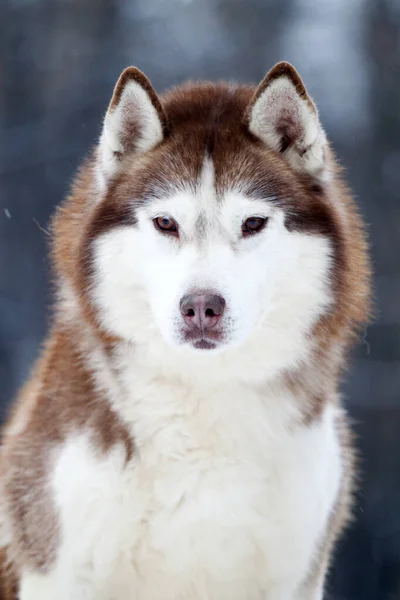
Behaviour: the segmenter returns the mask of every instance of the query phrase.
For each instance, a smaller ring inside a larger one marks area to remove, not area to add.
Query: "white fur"
[[[57,589],[57,599],[130,600],[242,599],[301,600],[301,584],[307,575],[338,491],[341,470],[338,443],[334,428],[335,409],[328,407],[320,421],[308,429],[295,425],[293,419],[297,412],[295,399],[276,389],[262,391],[234,384],[212,389],[205,381],[203,386],[172,385],[162,378],[155,380],[153,370],[140,367],[123,369],[127,394],[114,398],[115,406],[129,421],[137,444],[134,459],[126,466],[123,447],[117,447],[106,456],[99,456],[85,433],[71,437],[62,449],[52,479],[52,485],[61,523],[62,543],[54,570],[47,576],[25,574],[20,600],[50,600]]]
[[[309,103],[298,94],[294,85],[288,77],[282,76],[270,83],[256,101],[251,111],[249,126],[250,131],[262,140],[266,145],[279,152],[281,144],[281,134],[278,130],[282,120],[289,119],[298,124],[301,134],[295,144],[287,149],[285,156],[293,168],[298,171],[304,171],[326,178],[324,155],[324,148],[326,144],[326,138],[318,118],[317,110],[311,107]]]

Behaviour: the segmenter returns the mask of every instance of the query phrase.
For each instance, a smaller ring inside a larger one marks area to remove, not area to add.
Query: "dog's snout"
[[[226,305],[224,298],[218,295],[209,293],[199,293],[195,294],[190,294],[183,297],[180,302],[180,310],[184,320],[188,326],[194,329],[205,330],[213,328],[218,322],[222,316]]]

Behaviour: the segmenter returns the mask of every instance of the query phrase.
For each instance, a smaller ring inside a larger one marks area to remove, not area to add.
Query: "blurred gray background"
[[[354,362],[344,382],[345,400],[353,418],[362,460],[362,485],[358,497],[354,523],[337,552],[327,597],[333,600],[400,600],[400,118],[400,0],[13,0],[0,3],[0,418],[27,374],[44,337],[51,298],[45,229],[50,215],[66,193],[76,167],[98,136],[101,119],[120,71],[131,63],[143,69],[158,90],[190,78],[231,79],[257,82],[276,61],[284,59],[294,62],[319,107],[322,121],[343,164],[368,225],[374,262],[376,315],[354,355]]]

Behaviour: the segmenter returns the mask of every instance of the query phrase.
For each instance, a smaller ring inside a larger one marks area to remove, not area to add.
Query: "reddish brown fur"
[[[335,251],[333,273],[336,297],[332,310],[317,323],[313,333],[319,342],[314,361],[319,364],[320,383],[312,382],[307,368],[286,374],[287,386],[304,400],[303,421],[306,427],[318,419],[330,393],[336,391],[336,379],[342,367],[343,357],[331,354],[334,343],[349,346],[357,329],[368,317],[369,268],[365,238],[359,216],[330,150],[326,157],[334,178],[327,184],[319,184],[310,177],[295,174],[285,161],[285,157],[268,149],[248,132],[246,125],[246,108],[255,96],[253,87],[234,87],[223,84],[190,84],[167,93],[158,101],[144,76],[136,70],[128,73],[148,91],[160,115],[166,115],[163,124],[169,133],[164,142],[144,156],[129,155],[121,157],[121,172],[111,184],[103,203],[95,203],[95,154],[85,162],[64,205],[58,210],[53,223],[54,242],[52,256],[58,281],[69,286],[80,302],[67,317],[63,303],[56,305],[55,322],[44,351],[30,382],[21,394],[4,435],[2,461],[6,493],[12,501],[9,508],[17,534],[10,552],[15,568],[25,565],[43,569],[49,565],[54,555],[57,541],[57,519],[50,502],[43,494],[43,485],[54,447],[72,430],[91,427],[99,452],[106,452],[117,443],[123,445],[128,461],[133,451],[133,439],[95,385],[83,351],[87,343],[95,344],[108,355],[119,340],[103,329],[87,293],[91,272],[90,252],[93,239],[115,225],[134,222],[134,216],[127,207],[134,197],[138,203],[174,184],[176,179],[194,183],[200,172],[205,151],[213,157],[217,189],[219,193],[236,182],[248,181],[248,193],[257,197],[275,196],[280,205],[291,208],[286,224],[288,228],[329,235]],[[321,543],[326,555],[348,516],[350,503],[350,477],[346,474],[343,481],[345,492],[331,520],[331,529]],[[23,498],[28,491],[41,497],[39,505],[25,505]],[[110,107],[119,101],[123,83],[119,80]],[[303,83],[292,74],[299,93],[303,96]],[[350,473],[352,469],[352,452],[346,450]],[[271,74],[263,86],[277,74]],[[16,597],[8,594],[6,600]]]
[[[0,550],[0,600],[17,600],[18,584],[17,578],[9,562],[6,549]]]
[[[2,453],[3,483],[8,502],[8,510],[14,526],[14,544],[9,550],[10,555],[17,566],[22,565],[41,570],[50,564],[55,556],[58,536],[57,519],[50,499],[45,492],[48,473],[54,450],[68,435],[83,428],[91,430],[95,447],[103,454],[118,443],[125,448],[126,460],[130,460],[133,453],[133,441],[129,433],[103,396],[102,392],[95,387],[91,371],[85,363],[85,358],[75,343],[81,334],[77,327],[59,324],[55,327],[52,335],[31,380],[23,391],[4,434],[6,443]],[[112,352],[109,346],[103,352]],[[7,468],[10,463],[14,469]]]

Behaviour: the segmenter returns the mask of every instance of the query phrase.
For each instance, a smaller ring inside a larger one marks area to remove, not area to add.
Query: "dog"
[[[99,142],[76,176],[71,193],[54,217],[52,255],[57,288],[51,331],[32,374],[15,403],[3,433],[1,452],[1,544],[7,576],[15,579],[10,596],[28,600],[322,600],[332,552],[351,515],[355,462],[352,438],[338,388],[349,350],[368,319],[370,266],[363,224],[321,125],[317,109],[293,66],[283,61],[270,70],[258,88],[234,84],[188,83],[158,96],[142,71],[128,67],[118,79],[104,122]]]

